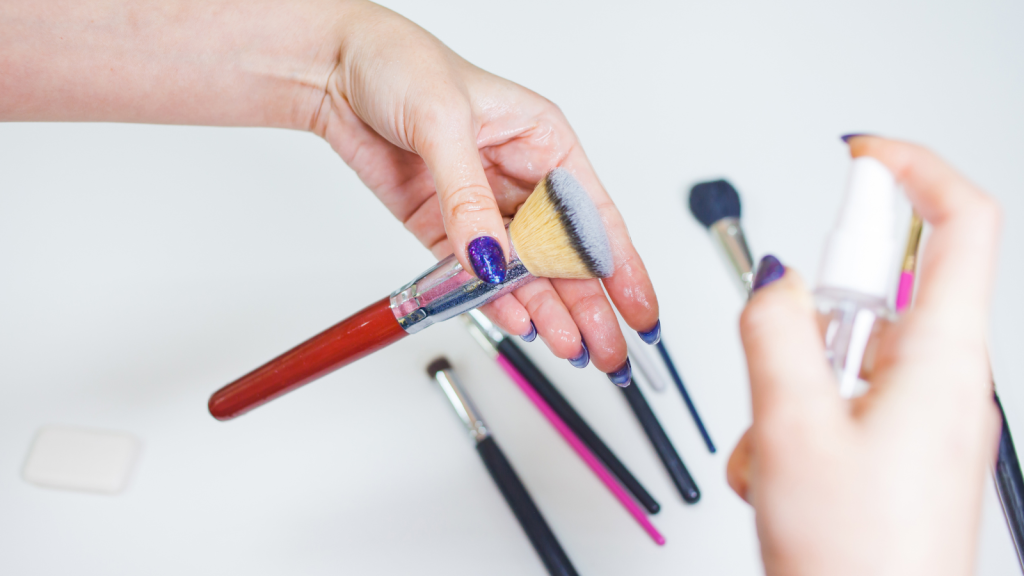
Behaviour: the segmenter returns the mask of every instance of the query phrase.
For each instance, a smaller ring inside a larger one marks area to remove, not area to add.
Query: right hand
[[[825,358],[811,297],[794,271],[787,269],[781,278],[756,290],[741,317],[741,333],[748,361],[754,422],[736,447],[727,466],[730,486],[754,507],[765,568],[768,575],[967,575],[973,571],[983,489],[995,457],[1000,421],[994,402],[986,339],[1000,216],[995,202],[925,148],[875,137],[861,136],[849,140],[852,156],[872,156],[887,165],[904,187],[915,209],[933,228],[922,257],[917,304],[882,335],[867,394],[850,402],[839,397],[837,383]]]

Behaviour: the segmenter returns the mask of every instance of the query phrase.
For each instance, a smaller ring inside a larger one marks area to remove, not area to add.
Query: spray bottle
[[[859,375],[865,360],[870,358],[877,334],[894,316],[887,302],[891,287],[897,249],[896,226],[898,188],[893,174],[875,158],[861,157],[853,160],[850,173],[848,188],[838,220],[827,242],[814,295],[828,360],[834,369],[840,385],[840,393],[844,398],[856,395],[866,389]]]

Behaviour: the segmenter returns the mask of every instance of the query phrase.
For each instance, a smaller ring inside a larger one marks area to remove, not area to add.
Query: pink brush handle
[[[665,545],[665,538],[649,521],[646,515],[576,435],[561,419],[512,364],[500,353],[497,357],[498,363],[534,404],[579,456],[591,469],[633,517],[658,545]]]
[[[914,273],[905,271],[901,273],[896,300],[896,312],[903,312],[910,304],[912,300],[915,278]]]

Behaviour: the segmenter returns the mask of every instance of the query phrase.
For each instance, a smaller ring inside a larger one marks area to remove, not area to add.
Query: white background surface
[[[685,189],[696,180],[726,175],[742,192],[747,233],[758,257],[769,251],[813,279],[821,244],[837,207],[848,161],[839,134],[871,131],[928,143],[1003,202],[1006,222],[990,346],[997,383],[1018,442],[1024,442],[1024,309],[1021,304],[1024,128],[1023,6],[1018,2],[715,2],[395,1],[387,4],[424,26],[473,62],[536,90],[562,106],[624,215],[661,297],[664,335],[721,451],[708,455],[675,390],[647,395],[704,493],[700,504],[687,507],[677,495],[618,391],[593,366],[581,372],[552,357],[538,340],[527,349],[664,507],[653,520],[668,538],[663,549],[650,541],[457,323],[437,326],[228,424],[214,421],[205,410],[213,390],[393,289],[432,262],[320,139],[278,130],[100,125],[0,124],[0,574],[25,574],[543,574],[540,564],[440,392],[422,370],[437,353],[449,355],[502,446],[582,574],[757,574],[761,569],[751,512],[724,484],[724,463],[749,419],[749,396],[735,324],[742,301],[705,233],[684,208]],[[47,490],[23,482],[19,474],[33,436],[46,423],[124,430],[143,439],[142,456],[126,493],[113,497]],[[996,500],[987,494],[978,573],[991,575],[1018,573]]]

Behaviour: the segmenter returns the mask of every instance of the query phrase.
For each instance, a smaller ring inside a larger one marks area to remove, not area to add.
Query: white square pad
[[[125,433],[68,427],[48,426],[40,429],[34,440],[23,470],[23,477],[26,481],[44,487],[115,494],[121,491],[125,486],[140,448],[140,442],[133,436]]]

